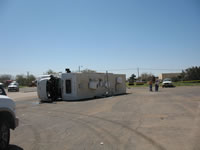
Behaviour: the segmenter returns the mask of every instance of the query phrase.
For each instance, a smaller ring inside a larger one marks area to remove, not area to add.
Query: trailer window
[[[67,80],[65,81],[66,87],[66,93],[71,93],[72,92],[71,89],[71,80]]]

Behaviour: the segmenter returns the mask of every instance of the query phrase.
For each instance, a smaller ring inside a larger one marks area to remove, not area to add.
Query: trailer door
[[[72,73],[64,73],[66,74],[62,74],[62,82],[63,86],[62,93],[62,99],[65,100],[74,100],[77,96],[77,92],[76,79],[76,75]]]

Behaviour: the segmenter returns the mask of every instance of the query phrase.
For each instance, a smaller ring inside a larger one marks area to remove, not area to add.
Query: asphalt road
[[[47,103],[39,104],[36,92],[31,92],[25,93],[21,92],[17,93],[8,93],[8,95],[16,101],[17,110],[17,114],[20,120],[20,125],[16,130],[11,132],[10,150],[95,150],[200,150],[200,87],[178,87],[174,88],[168,88],[162,89],[158,92],[149,92],[147,88],[136,88],[126,91],[130,94],[125,95],[85,101],[67,102],[60,101],[53,103]]]

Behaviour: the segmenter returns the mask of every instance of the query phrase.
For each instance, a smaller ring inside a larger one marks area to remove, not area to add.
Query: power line
[[[163,68],[122,68],[124,69],[120,68],[122,69],[112,69],[98,70],[96,71],[118,71],[131,70],[129,71],[134,70],[139,72],[139,70],[151,70],[164,71],[181,71],[185,69],[171,69],[167,68],[169,69]]]
[[[125,68],[127,69],[123,68],[125,69],[111,69],[99,70],[96,71],[117,71],[130,70],[137,70],[137,68]]]
[[[141,68],[139,69],[146,70],[161,70],[174,71],[180,71],[181,70],[181,71],[185,69],[167,69],[155,68]]]

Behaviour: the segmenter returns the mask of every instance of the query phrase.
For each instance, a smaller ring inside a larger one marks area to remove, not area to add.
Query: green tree
[[[183,79],[184,80],[200,80],[200,65],[199,67],[197,66],[189,68],[187,68],[184,72],[183,70],[181,75]]]
[[[89,69],[85,69],[80,72],[85,73],[96,73],[96,71],[94,70]]]
[[[20,84],[18,85],[25,86],[29,86],[33,83],[31,82],[34,81],[36,79],[34,75],[31,75],[27,76],[20,74],[22,75],[17,75],[16,77],[16,81]]]
[[[133,73],[129,79],[128,78],[129,85],[134,85],[136,75],[134,74]]]
[[[56,72],[51,69],[47,70],[44,74],[53,75],[53,74],[57,74],[57,72]]]
[[[16,81],[20,84],[18,85],[25,86],[26,84],[26,79],[25,75],[21,75],[23,74],[19,75],[16,75]]]
[[[145,82],[152,80],[153,80],[154,83],[155,80],[155,76],[153,74],[149,73],[142,73],[138,79]]]
[[[7,79],[8,80],[11,80],[12,78],[12,76],[8,74],[4,74],[0,75],[0,82],[5,83]]]
[[[27,75],[26,84],[28,86],[32,86],[32,82],[36,80],[36,77],[33,75],[29,75],[28,77]]]
[[[178,75],[180,76],[174,77],[171,78],[173,82],[176,82],[184,80],[183,79],[182,75]]]
[[[9,80],[12,80],[14,77],[12,75],[8,74],[4,74],[0,75],[0,82],[3,83],[3,84],[6,88],[8,86],[10,82],[6,82]]]

